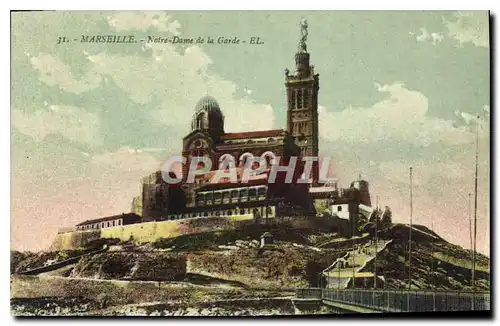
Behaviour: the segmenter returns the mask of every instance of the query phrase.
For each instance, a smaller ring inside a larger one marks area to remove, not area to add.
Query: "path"
[[[329,267],[322,272],[327,278],[327,282],[326,287],[333,288],[346,288],[349,283],[352,279],[354,273],[358,277],[362,275],[360,272],[371,260],[375,258],[377,254],[384,250],[386,247],[392,240],[381,240],[379,239],[377,243],[371,241],[363,245],[356,246],[354,252],[352,249],[344,255],[341,259],[337,260]],[[373,275],[369,272],[365,274],[368,278]]]

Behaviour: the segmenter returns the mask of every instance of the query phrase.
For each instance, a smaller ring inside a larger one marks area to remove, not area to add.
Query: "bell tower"
[[[307,21],[303,18],[300,23],[301,33],[301,37],[295,57],[295,73],[291,75],[288,69],[285,70],[285,79],[287,106],[287,131],[295,138],[295,142],[301,149],[301,156],[311,156],[318,157],[319,150],[318,145],[318,106],[319,74],[314,74],[314,66],[310,65],[310,55],[307,51],[306,41],[308,36]],[[311,175],[313,184],[317,183],[319,174],[318,162],[314,162]]]

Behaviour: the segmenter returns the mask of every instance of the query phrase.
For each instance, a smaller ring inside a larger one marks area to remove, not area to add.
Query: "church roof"
[[[221,181],[214,183],[208,182],[198,188],[197,191],[218,190],[223,189],[221,190],[243,187],[247,187],[261,185],[267,185],[267,180],[268,176],[266,172],[262,174],[257,176],[253,176],[246,182],[242,182],[241,175],[238,175],[238,182],[234,183],[229,181]],[[210,172],[216,172],[215,170]]]
[[[129,217],[138,220],[142,219],[141,218],[140,216],[134,213],[123,213],[119,215],[116,215],[100,218],[95,219],[91,220],[87,220],[78,224],[76,224],[76,226],[87,225],[85,224],[90,224],[107,221],[115,220],[119,218],[125,218]]]
[[[206,111],[221,111],[218,103],[214,97],[208,95],[203,97],[199,100],[195,106],[195,112]]]
[[[270,137],[275,137],[282,136],[284,132],[284,129],[277,129],[275,130],[251,131],[247,132],[231,133],[227,133],[222,136],[221,137],[222,140],[237,139],[259,138]]]

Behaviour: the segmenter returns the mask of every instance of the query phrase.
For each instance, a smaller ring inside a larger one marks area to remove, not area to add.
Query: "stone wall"
[[[193,218],[181,220],[150,222],[105,228],[98,230],[78,231],[61,234],[57,234],[50,248],[51,251],[73,249],[81,248],[90,242],[102,238],[110,239],[114,238],[123,241],[127,241],[132,240],[137,243],[153,242],[161,238],[170,238],[188,234],[192,234],[211,231],[234,229],[240,221],[251,220],[251,216],[235,216],[231,217]]]

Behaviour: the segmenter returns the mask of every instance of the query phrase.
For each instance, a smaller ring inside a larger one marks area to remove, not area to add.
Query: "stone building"
[[[170,214],[176,214],[184,211],[186,204],[186,195],[180,185],[174,184],[168,184],[165,182],[161,171],[157,171],[142,179],[142,216],[144,221],[161,220],[165,219]],[[170,176],[176,178],[172,171]]]
[[[319,74],[315,74],[314,70],[314,66],[310,65],[310,55],[307,51],[307,47],[306,42],[308,34],[307,27],[307,23],[304,19],[301,23],[301,29],[302,37],[299,42],[297,53],[295,55],[295,73],[291,75],[288,69],[285,70],[285,79],[287,110],[287,130],[288,134],[294,137],[295,142],[300,148],[301,156],[318,157],[319,153],[318,138],[319,123],[318,122],[318,103],[319,81]],[[312,185],[317,184],[319,173],[318,162],[315,162],[312,171]]]
[[[352,182],[349,188],[339,188],[337,184],[314,187],[309,190],[311,197],[315,200],[326,200],[330,209],[331,215],[344,220],[348,220],[351,231],[353,223],[357,223],[357,217],[361,214],[366,216],[367,212],[371,210],[371,201],[369,189],[369,184],[366,180],[362,180],[360,175],[359,179]]]
[[[172,210],[171,205],[180,202],[170,200],[173,190],[161,178],[161,173],[157,172],[143,179],[142,208],[144,218],[158,219],[169,214],[177,216],[190,215],[231,214],[239,212],[253,212],[255,207],[261,216],[288,212],[295,211],[299,214],[315,214],[314,207],[308,192],[308,184],[297,184],[297,180],[302,176],[304,165],[303,156],[318,156],[318,106],[319,76],[310,64],[310,55],[306,50],[307,24],[302,21],[301,28],[302,35],[295,58],[295,73],[285,72],[287,115],[286,129],[263,130],[231,133],[226,132],[223,111],[216,99],[210,96],[204,96],[195,105],[190,125],[190,131],[182,140],[182,155],[186,160],[182,167],[182,182],[178,187],[185,193],[185,207]],[[225,182],[214,185],[209,181],[216,171],[223,168],[223,162],[229,162],[229,168],[241,169],[246,166],[248,158],[260,157],[264,159],[264,167],[258,165],[259,169],[265,169],[262,180],[257,180],[255,185]],[[288,165],[291,156],[298,157],[292,184],[285,184],[284,180],[286,173],[278,173],[276,182],[270,185],[266,181],[273,164]],[[211,171],[201,176],[197,176],[194,183],[186,183],[192,158],[200,156],[210,158],[212,163]],[[311,184],[316,184],[318,180],[318,165],[315,161],[311,175]]]
[[[122,214],[90,220],[85,221],[76,225],[75,229],[79,231],[91,230],[95,230],[104,228],[115,227],[132,224],[139,223],[141,222],[141,216],[131,213],[122,213]]]

